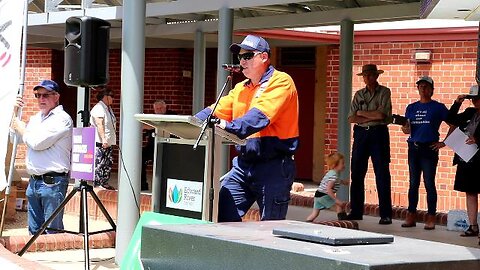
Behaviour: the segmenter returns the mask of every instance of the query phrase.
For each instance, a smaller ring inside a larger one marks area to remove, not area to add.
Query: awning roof
[[[146,13],[146,47],[193,47],[193,38],[195,31],[200,30],[212,35],[206,35],[207,46],[216,46],[216,35],[218,23],[218,11],[220,7],[227,7],[234,10],[234,31],[246,31],[260,29],[278,29],[308,26],[333,25],[339,24],[343,19],[349,19],[356,23],[414,19],[419,18],[420,0],[332,0],[310,1],[274,0],[181,0],[175,1],[161,0],[148,0]],[[107,20],[112,23],[111,35],[112,47],[121,43],[122,1],[116,0],[80,0],[33,0],[29,6],[29,31],[28,42],[30,46],[57,48],[63,48],[64,24],[66,19],[72,16],[91,16]]]
[[[460,19],[470,21],[480,21],[480,1],[476,0],[429,0],[427,1],[422,1],[422,5],[420,14],[422,18],[437,19]]]
[[[193,47],[194,32],[200,30],[206,33],[207,46],[216,46],[217,40],[218,19],[220,7],[227,7],[234,10],[234,30],[242,32],[315,26],[337,25],[344,19],[348,19],[357,24],[362,23],[407,20],[422,18],[435,19],[452,19],[476,21],[480,20],[480,2],[476,0],[330,0],[305,1],[279,0],[146,0],[146,47]],[[107,20],[112,23],[111,36],[112,48],[120,46],[121,41],[122,7],[122,0],[32,0],[29,5],[29,30],[28,42],[30,46],[62,49],[63,45],[64,27],[65,20],[72,16],[91,16]],[[325,43],[324,39],[319,38],[318,42],[302,42],[297,45],[307,45]],[[280,46],[287,42],[278,39],[270,41],[273,46]]]

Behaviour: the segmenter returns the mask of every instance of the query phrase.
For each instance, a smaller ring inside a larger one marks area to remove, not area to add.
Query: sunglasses
[[[55,93],[43,93],[45,94],[38,93],[34,93],[35,98],[39,99],[40,98],[48,98],[49,96],[56,95]]]
[[[253,58],[257,55],[263,53],[261,52],[245,52],[247,53],[239,54],[238,55],[238,59],[239,61],[243,59],[246,61],[247,61]]]

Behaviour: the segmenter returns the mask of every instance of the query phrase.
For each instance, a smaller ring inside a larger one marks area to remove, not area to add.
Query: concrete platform
[[[212,270],[235,269],[259,269],[266,270],[273,269],[329,269],[342,270],[367,269],[384,270],[410,269],[423,270],[480,269],[480,250],[473,248],[396,236],[393,243],[387,244],[365,245],[354,245],[337,247],[277,237],[271,234],[274,228],[300,227],[315,228],[322,231],[326,226],[296,221],[281,221],[232,223],[196,225],[156,226],[147,226],[143,228],[141,255],[145,269],[208,269]],[[341,230],[348,234],[352,232],[348,229],[338,228],[332,228],[336,230]]]

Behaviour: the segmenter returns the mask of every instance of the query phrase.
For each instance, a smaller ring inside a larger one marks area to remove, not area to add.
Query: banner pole
[[[24,90],[25,77],[26,69],[26,57],[27,39],[28,17],[28,6],[29,0],[24,0],[24,10],[23,12],[24,16],[22,32],[22,45],[21,70],[21,74],[18,93],[21,96],[23,96]],[[11,185],[13,180],[15,160],[17,148],[18,140],[18,135],[15,134],[13,137],[13,146],[10,161],[7,186],[5,190],[5,196],[3,202],[3,207],[0,225],[0,238],[3,234],[5,218],[9,195],[10,195]],[[17,115],[12,116],[21,118],[22,114],[22,108],[19,108]]]

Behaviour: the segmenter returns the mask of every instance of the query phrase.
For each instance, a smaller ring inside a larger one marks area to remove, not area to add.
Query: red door
[[[282,67],[278,69],[285,72],[293,78],[297,89],[299,100],[299,120],[300,142],[300,146],[295,155],[295,160],[297,168],[297,172],[296,179],[307,180],[312,181],[313,153],[313,122],[314,108],[315,72],[315,68],[289,67]]]

